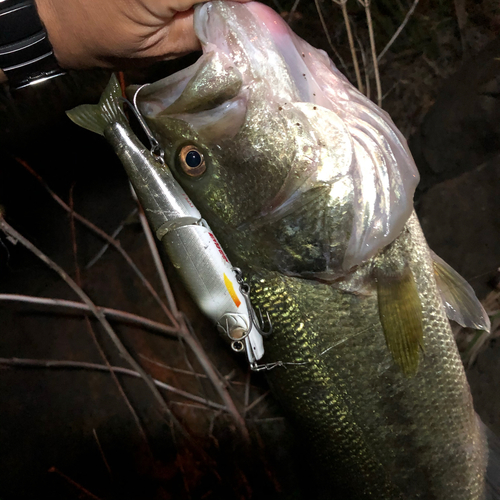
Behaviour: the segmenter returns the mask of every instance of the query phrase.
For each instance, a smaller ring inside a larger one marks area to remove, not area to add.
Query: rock
[[[500,38],[491,43],[481,52],[464,63],[459,71],[444,84],[434,105],[426,116],[420,129],[410,140],[411,149],[422,177],[419,190],[424,191],[440,181],[454,177],[481,165],[500,152]]]
[[[498,212],[498,200],[500,185],[500,153],[497,156],[476,168],[457,177],[443,182],[433,187],[421,197],[418,209],[418,214],[426,237],[430,247],[466,279],[473,287],[480,298],[484,297],[490,290],[487,282],[492,279],[500,265],[500,218]]]

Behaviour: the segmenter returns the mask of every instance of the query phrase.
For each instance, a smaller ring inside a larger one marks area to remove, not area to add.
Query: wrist
[[[117,37],[117,30],[114,18],[118,17],[119,11],[111,0],[67,0],[63,1],[49,0],[35,0],[39,15],[46,29],[57,60],[60,66],[64,68],[83,69],[94,67],[110,67],[105,57],[106,52],[112,50],[113,39]]]
[[[34,0],[38,14],[47,33],[50,42],[53,48],[54,54],[55,57],[61,67],[69,67],[66,60],[62,56],[60,48],[64,42],[61,31],[60,24],[58,21],[57,12],[51,0]],[[64,5],[62,1],[60,6]]]
[[[12,89],[20,88],[52,78],[63,74],[54,57],[53,51],[33,0],[5,0],[0,3],[0,69],[0,83],[6,78]]]

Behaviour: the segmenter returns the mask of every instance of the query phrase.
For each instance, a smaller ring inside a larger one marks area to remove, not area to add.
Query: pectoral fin
[[[490,320],[486,312],[476,296],[474,291],[467,281],[442,259],[433,252],[432,253],[433,262],[436,281],[448,318],[458,323],[464,327],[488,331],[489,333],[491,327]]]
[[[423,335],[421,303],[414,278],[410,267],[405,265],[403,269],[393,272],[383,267],[378,267],[375,272],[377,283],[379,314],[388,348],[392,355],[395,362],[401,369],[406,376],[411,376],[417,373],[419,362],[419,352],[423,345]]]

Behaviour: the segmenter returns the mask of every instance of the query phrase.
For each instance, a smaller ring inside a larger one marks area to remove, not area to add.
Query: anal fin
[[[422,308],[417,288],[413,274],[409,266],[405,264],[402,268],[394,269],[389,266],[381,265],[374,270],[377,283],[379,314],[387,345],[395,362],[401,369],[406,376],[411,376],[416,374],[419,364],[420,350],[423,346]]]

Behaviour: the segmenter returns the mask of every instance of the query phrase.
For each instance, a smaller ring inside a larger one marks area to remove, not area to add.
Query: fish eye
[[[182,169],[186,174],[192,177],[198,177],[202,175],[206,170],[206,165],[203,153],[195,146],[191,145],[183,146],[178,155],[179,162]]]

